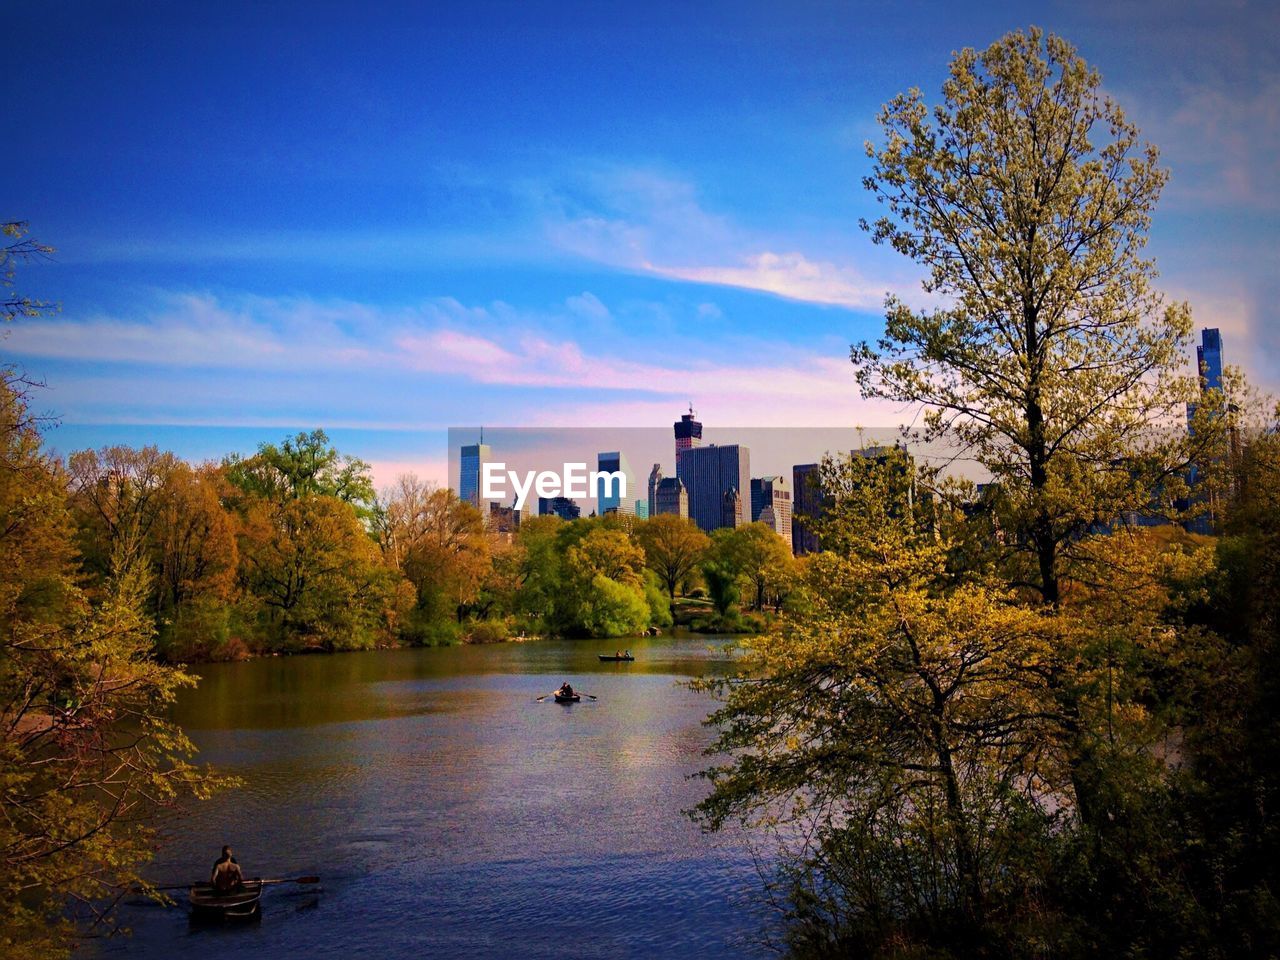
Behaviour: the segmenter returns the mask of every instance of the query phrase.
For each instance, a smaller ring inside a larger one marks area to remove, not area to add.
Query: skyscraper
[[[751,522],[766,522],[787,542],[788,546],[792,547],[792,494],[786,478],[782,476],[768,476],[751,480]]]
[[[681,416],[681,420],[674,423],[675,447],[675,458],[678,477],[681,459],[685,451],[701,446],[702,430],[702,424],[696,420],[693,408],[691,403],[689,413]]]
[[[459,498],[479,508],[481,504],[481,479],[484,466],[491,458],[491,449],[489,445],[480,442],[476,444],[464,445],[460,448],[460,461]]]
[[[663,478],[660,464],[655,462],[649,475],[647,488],[648,508],[647,516],[654,516],[659,512],[657,506],[657,489]]]
[[[708,532],[724,526],[739,526],[749,521],[750,511],[750,479],[749,448],[734,444],[722,446],[691,447],[683,451],[677,463],[677,475],[687,489],[689,498],[689,515],[700,528]],[[734,512],[727,514],[726,498],[731,493],[737,493],[736,501],[728,508]]]
[[[612,475],[597,478],[593,492],[597,501],[597,514],[602,516],[610,512],[633,514],[635,489],[634,477],[626,457],[620,451],[600,452],[597,459],[599,473]]]
[[[1223,373],[1222,340],[1218,328],[1203,328],[1201,344],[1196,347],[1197,369],[1202,379],[1202,390],[1221,390]]]
[[[793,486],[792,545],[794,554],[801,555],[816,552],[819,548],[819,540],[816,532],[812,528],[812,520],[822,517],[823,497],[819,483],[820,463],[793,465]]]

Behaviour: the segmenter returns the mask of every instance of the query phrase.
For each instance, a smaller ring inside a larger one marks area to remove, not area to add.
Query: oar
[[[315,884],[320,882],[320,878],[315,875],[307,875],[294,878],[274,878],[261,880],[262,885],[267,885],[291,883],[304,884]],[[139,893],[150,891],[162,891],[186,889],[200,885],[200,880],[187,883],[179,884],[154,886],[147,888],[136,886],[132,888],[130,892]],[[251,882],[258,882],[258,878],[253,878]]]
[[[261,880],[262,885],[267,885],[291,883],[302,884],[316,884],[320,882],[320,877],[316,875],[307,875],[294,878],[281,878],[265,879]]]

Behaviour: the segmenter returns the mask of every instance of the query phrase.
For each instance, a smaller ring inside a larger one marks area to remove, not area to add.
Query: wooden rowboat
[[[600,661],[605,662],[631,662],[635,660],[635,656],[622,656],[598,655]]]
[[[216,891],[210,883],[195,884],[190,887],[189,894],[192,921],[205,922],[240,921],[260,918],[263,881],[258,879],[244,881],[239,887],[227,892]]]
[[[581,697],[577,692],[566,696],[557,692],[553,695],[556,703],[575,703],[580,701]]]

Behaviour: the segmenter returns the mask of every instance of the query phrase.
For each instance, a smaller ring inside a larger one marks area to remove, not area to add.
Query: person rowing
[[[557,697],[568,698],[572,697],[574,694],[573,688],[569,682],[565,681],[557,691],[556,694]]]
[[[211,883],[215,890],[222,893],[230,892],[237,889],[243,885],[243,877],[241,869],[229,845],[223,845],[221,857],[214,863],[211,879]]]

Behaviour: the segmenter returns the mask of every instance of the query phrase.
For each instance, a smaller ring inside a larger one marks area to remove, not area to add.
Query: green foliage
[[[224,462],[227,477],[231,484],[252,496],[275,502],[314,496],[334,497],[353,505],[364,519],[370,516],[375,497],[368,464],[358,458],[340,454],[322,429],[308,433],[302,432],[278,445],[262,443],[253,457],[243,458],[233,453]]]

